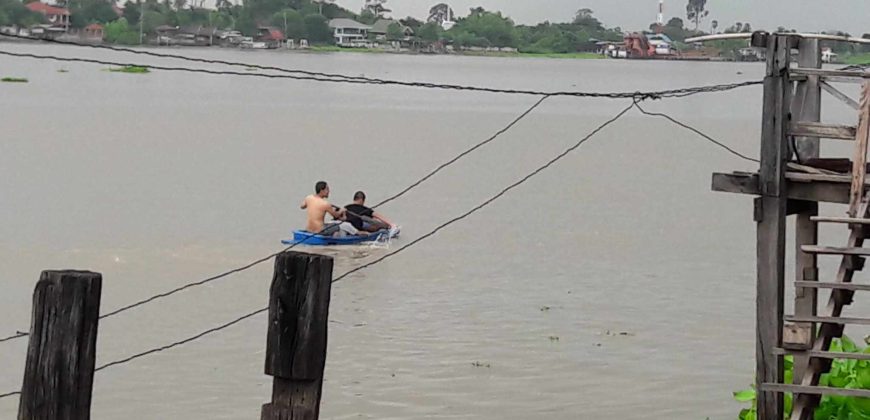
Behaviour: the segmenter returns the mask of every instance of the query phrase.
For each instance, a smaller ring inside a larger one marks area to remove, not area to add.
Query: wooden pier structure
[[[834,359],[870,359],[869,354],[829,352],[832,340],[842,336],[845,324],[870,325],[870,319],[842,317],[844,309],[851,304],[856,291],[870,291],[870,285],[852,283],[855,273],[862,270],[870,249],[862,247],[865,239],[870,237],[870,204],[866,195],[870,182],[866,175],[868,139],[870,135],[870,73],[858,71],[822,70],[819,39],[795,35],[758,33],[752,35],[752,46],[767,48],[767,66],[765,75],[759,172],[714,173],[712,190],[755,195],[754,219],[757,224],[757,309],[756,367],[757,411],[759,420],[781,420],[784,415],[783,394],[793,393],[792,420],[811,420],[822,395],[870,397],[870,390],[842,389],[819,386],[821,376],[829,370]],[[785,315],[786,219],[795,216],[795,297],[792,313]],[[859,115],[855,127],[821,123],[821,96],[823,91],[834,96]],[[840,246],[818,245],[818,227],[821,222],[848,226],[848,236]],[[850,158],[820,158],[820,139],[854,141],[855,150]],[[819,255],[841,258],[837,273],[819,273],[817,261]],[[841,92],[833,83],[863,83],[862,98],[858,101]],[[841,215],[819,216],[819,203],[840,203],[849,205]],[[794,355],[794,383],[784,383],[784,355]],[[819,308],[818,295],[820,290],[830,294],[823,307]],[[796,64],[792,58],[794,50],[798,51]]]

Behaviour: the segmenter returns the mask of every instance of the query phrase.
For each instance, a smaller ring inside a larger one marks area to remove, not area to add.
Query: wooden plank
[[[865,256],[870,256],[870,248],[856,247],[837,247],[813,245],[806,245],[801,247],[801,250],[806,253],[821,255],[842,255]]]
[[[866,353],[853,353],[835,352],[815,351],[811,350],[809,351],[791,350],[782,348],[776,350],[776,353],[782,355],[801,355],[812,358],[836,360],[870,360],[870,354]]]
[[[825,78],[845,78],[857,80],[866,79],[870,79],[870,73],[859,71],[837,70],[803,68],[799,67],[790,69],[789,75],[814,76],[819,76]]]
[[[792,385],[767,383],[763,384],[761,389],[765,391],[783,392],[818,395],[835,395],[853,397],[870,398],[870,390],[856,389],[850,389],[826,387],[814,386]]]
[[[263,405],[260,420],[317,420],[319,415],[323,378],[326,359],[328,315],[332,276],[333,262],[332,257],[296,252],[284,252],[276,257],[274,276],[270,289],[269,314],[265,370],[266,374],[274,377],[271,403]]]
[[[835,87],[824,81],[819,83],[823,90],[828,93],[855,110],[861,109],[859,103],[837,89]]]
[[[852,184],[853,177],[849,175],[818,174],[803,173],[793,172],[789,172],[786,176],[788,180],[796,182],[825,182],[849,184]],[[865,177],[865,187],[870,186],[869,179]]]
[[[832,139],[840,140],[855,141],[856,126],[836,125],[813,122],[795,122],[790,125],[789,130],[789,135],[796,136],[801,136]]]
[[[811,218],[812,222],[827,223],[852,224],[870,225],[870,219],[861,218],[839,217],[816,216]]]
[[[787,193],[785,176],[789,150],[787,135],[790,101],[790,87],[787,80],[790,57],[790,39],[784,36],[774,36],[769,39],[764,90],[759,180],[761,195],[760,202],[761,206],[757,226],[757,236],[756,365],[756,384],[759,388],[762,383],[781,383],[783,379],[783,358],[772,353],[774,349],[782,346],[785,264],[785,240]],[[783,407],[782,395],[772,392],[759,392],[757,396],[758,417],[764,419],[782,419]]]
[[[870,325],[870,318],[840,317],[807,316],[801,316],[789,315],[784,317],[785,320],[791,322],[809,322],[842,325]]]
[[[789,199],[836,203],[849,203],[849,190],[847,182],[832,183],[828,181],[812,182],[811,180],[799,183],[789,183],[787,191]],[[712,177],[712,184],[711,188],[713,191],[756,195],[761,195],[757,174],[733,173],[714,173]],[[789,173],[785,176],[790,180],[793,174]]]
[[[870,291],[870,285],[866,284],[846,283],[827,282],[809,281],[796,281],[794,286],[801,288],[830,289],[837,289],[857,291]]]
[[[856,147],[853,162],[852,179],[850,193],[850,204],[848,214],[853,218],[857,213],[864,196],[864,187],[866,172],[866,165],[868,145],[868,141],[870,141],[870,81],[866,81],[863,86],[859,114],[859,122],[855,139],[856,143]]]
[[[101,289],[101,274],[84,271],[43,271],[34,291],[32,317],[26,363],[18,414],[20,420],[39,419],[86,420],[90,418],[90,414]]]

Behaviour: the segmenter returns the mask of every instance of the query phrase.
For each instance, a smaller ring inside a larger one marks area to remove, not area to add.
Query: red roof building
[[[87,26],[83,29],[84,33],[87,38],[99,39],[102,40],[104,35],[104,26],[96,23],[94,23]]]
[[[31,11],[44,15],[48,21],[52,26],[59,27],[68,28],[70,24],[70,13],[68,9],[48,5],[37,1],[38,2],[32,2],[25,5]]]

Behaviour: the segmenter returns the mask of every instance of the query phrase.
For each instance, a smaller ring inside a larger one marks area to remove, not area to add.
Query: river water
[[[574,419],[578,418],[731,419],[740,409],[730,393],[751,383],[754,371],[754,230],[751,198],[710,192],[710,172],[754,169],[750,164],[665,121],[632,112],[566,158],[480,212],[416,246],[333,286],[322,415],[330,419]],[[359,188],[374,202],[395,193],[439,164],[498,130],[535,101],[536,97],[162,72],[141,75],[106,72],[103,66],[12,58],[0,56],[0,75],[30,78],[27,84],[0,84],[0,334],[28,328],[32,288],[42,269],[73,268],[103,272],[103,313],[166,289],[231,269],[280,249],[279,240],[305,221],[299,202],[321,178],[332,183],[332,201],[344,205]],[[315,54],[185,49],[180,54],[375,77],[541,90],[627,91],[653,90],[761,79],[764,67],[757,64],[562,60],[353,54]],[[271,379],[263,374],[266,320],[261,315],[195,342],[97,373],[92,410],[95,419],[255,419],[270,393]],[[403,226],[403,237],[390,244],[393,250],[479,203],[550,159],[627,105],[627,101],[553,98],[503,137],[459,162],[382,210]],[[98,343],[98,365],[181,339],[266,305],[272,266],[268,264],[170,297],[101,322]],[[649,109],[669,112],[753,157],[758,153],[761,88],[646,103]],[[3,50],[176,65],[187,63],[81,49],[27,44],[1,44]],[[20,387],[27,340],[0,344],[0,393]],[[389,251],[363,247],[312,251],[334,254],[338,275]],[[18,401],[0,399],[0,418],[13,418]]]

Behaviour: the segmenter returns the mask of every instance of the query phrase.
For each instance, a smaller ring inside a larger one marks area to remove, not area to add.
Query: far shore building
[[[371,45],[368,39],[368,34],[372,27],[350,19],[340,18],[329,20],[328,25],[333,31],[336,45],[343,47],[366,47]]]
[[[49,5],[39,2],[32,2],[25,5],[29,10],[43,15],[51,27],[56,28],[60,28],[64,31],[68,30],[70,26],[70,13],[68,9]]]
[[[392,19],[379,19],[371,28],[368,32],[376,41],[383,41],[387,40],[389,28],[392,24],[396,24],[400,25],[403,33],[403,40],[409,40],[414,34],[413,29],[404,25],[397,21]]]

